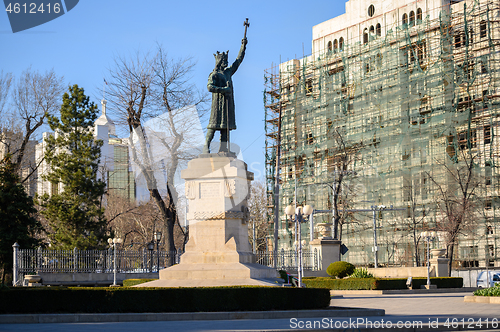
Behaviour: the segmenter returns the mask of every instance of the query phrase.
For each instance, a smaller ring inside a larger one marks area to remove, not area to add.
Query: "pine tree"
[[[44,194],[40,199],[40,205],[44,208],[42,213],[47,219],[52,230],[48,233],[52,246],[56,248],[67,249],[77,248],[82,249],[91,249],[103,247],[108,233],[107,221],[104,216],[104,210],[101,206],[101,201],[105,188],[105,183],[97,178],[98,166],[101,155],[102,141],[94,139],[92,129],[97,116],[97,107],[84,93],[84,89],[74,84],[64,96],[59,119],[54,116],[48,116],[49,127],[56,133],[46,139],[47,147],[45,154],[45,159],[49,165],[51,172],[44,178],[54,185],[62,187],[62,192],[51,196]]]
[[[11,155],[7,155],[0,163],[0,266],[3,270],[1,278],[2,285],[5,283],[5,276],[8,271],[11,271],[13,262],[12,246],[16,241],[23,249],[36,247],[41,242],[34,236],[42,230],[41,224],[35,217],[36,211],[33,200],[29,197],[21,184],[15,170],[15,166],[12,162]]]

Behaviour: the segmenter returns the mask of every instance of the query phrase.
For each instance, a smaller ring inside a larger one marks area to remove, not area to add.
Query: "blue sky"
[[[46,71],[53,68],[58,75],[63,75],[67,84],[79,84],[97,104],[102,97],[102,83],[116,56],[154,49],[156,43],[162,44],[172,58],[192,56],[197,63],[193,76],[193,82],[201,89],[206,89],[207,78],[214,65],[213,52],[229,50],[229,62],[233,61],[239,49],[244,30],[243,23],[248,16],[250,24],[247,34],[248,41],[246,58],[233,78],[235,93],[237,130],[231,133],[231,140],[242,148],[244,159],[258,179],[264,177],[264,109],[263,104],[264,70],[282,61],[310,54],[311,50],[312,26],[344,13],[344,0],[279,1],[241,0],[202,1],[132,0],[81,0],[75,8],[61,17],[37,27],[22,32],[12,33],[6,12],[0,13],[0,69],[18,76],[31,65],[34,70]]]

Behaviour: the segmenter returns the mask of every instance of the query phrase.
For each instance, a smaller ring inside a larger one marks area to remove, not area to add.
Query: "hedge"
[[[307,287],[320,288],[332,289],[343,290],[362,290],[375,289],[375,278],[354,278],[338,279],[326,277],[322,277],[312,278],[307,277],[302,279],[302,281]]]
[[[308,287],[332,289],[333,290],[380,290],[403,289],[407,289],[406,283],[408,279],[404,278],[353,278],[337,279],[325,277],[320,277],[316,278],[312,277],[303,278],[303,283]],[[461,288],[463,285],[463,278],[449,277],[445,277],[443,278],[431,278],[431,284],[437,285],[438,288]],[[421,285],[426,285],[427,281],[427,278],[413,278],[413,288],[420,288]]]
[[[144,283],[151,281],[157,280],[159,279],[126,279],[124,280],[123,281],[123,286],[128,287],[129,287]]]
[[[242,311],[293,310],[327,308],[330,303],[329,291],[324,289],[304,288],[236,286],[234,287],[188,288],[137,288],[123,287],[119,288],[59,287],[15,288],[0,290],[0,313],[118,313],[129,312],[197,312]]]

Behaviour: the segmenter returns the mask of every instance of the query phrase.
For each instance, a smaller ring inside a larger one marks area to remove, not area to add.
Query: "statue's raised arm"
[[[231,66],[226,69],[231,72],[231,75],[235,73],[239,67],[239,66],[243,60],[243,59],[245,55],[247,40],[248,39],[244,38],[242,40],[242,44],[240,48],[240,50],[236,59]]]
[[[219,152],[229,152],[229,132],[236,129],[235,116],[235,106],[232,80],[232,76],[237,70],[244,58],[247,44],[246,31],[249,26],[248,19],[244,22],[245,32],[241,47],[237,57],[231,66],[228,67],[228,51],[214,54],[215,60],[215,67],[209,76],[207,86],[208,91],[212,93],[211,116],[207,128],[207,133],[205,145],[203,151],[205,153],[210,153],[210,144],[216,131],[220,131],[221,141]]]

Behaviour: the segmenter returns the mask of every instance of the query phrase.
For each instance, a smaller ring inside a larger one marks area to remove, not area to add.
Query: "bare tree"
[[[31,175],[38,166],[32,158],[28,158],[27,156],[35,153],[29,149],[34,149],[34,144],[30,144],[37,130],[43,125],[47,115],[52,115],[56,113],[60,107],[62,99],[62,94],[64,89],[63,78],[57,76],[53,70],[47,72],[42,74],[27,68],[16,81],[13,87],[12,95],[13,105],[10,116],[12,120],[10,124],[10,128],[3,128],[3,132],[9,133],[7,135],[3,135],[4,143],[7,149],[14,157],[13,162],[16,173],[20,174],[21,168],[29,167],[32,171],[21,179],[21,182],[25,182]]]
[[[349,210],[352,206],[353,199],[356,193],[356,184],[353,180],[356,175],[356,173],[353,167],[359,151],[362,147],[362,143],[349,143],[346,138],[347,136],[345,129],[336,127],[329,128],[328,136],[332,139],[335,144],[332,153],[329,157],[329,165],[332,169],[330,172],[333,179],[333,183],[327,185],[332,189],[331,200],[331,207],[333,210],[333,231],[334,239],[342,239],[342,228],[352,214]]]
[[[159,122],[166,135],[158,138],[166,149],[170,159],[167,165],[167,182],[170,188],[175,203],[178,199],[178,193],[174,184],[174,177],[179,166],[196,157],[201,151],[200,141],[194,128],[201,120],[186,108],[195,106],[199,117],[203,117],[207,111],[205,104],[208,100],[208,93],[202,93],[190,82],[191,78],[190,74],[195,65],[191,58],[175,60],[169,59],[162,47],[158,46],[158,52],[153,65],[154,70],[153,89],[155,107],[162,115]]]
[[[12,74],[10,73],[5,73],[5,75],[3,71],[4,70],[0,71],[0,115],[3,119],[3,113],[6,102],[8,99],[10,89],[12,81]]]
[[[188,157],[181,152],[181,145],[185,143],[191,128],[187,122],[182,128],[177,125],[183,121],[175,121],[177,117],[182,117],[182,110],[186,110],[189,105],[202,105],[206,100],[206,95],[199,94],[189,82],[194,63],[190,58],[177,60],[169,59],[162,47],[158,45],[156,53],[136,54],[134,58],[129,59],[121,57],[115,59],[115,66],[110,72],[109,84],[111,88],[110,94],[112,106],[128,126],[130,135],[131,158],[144,177],[150,196],[156,205],[165,224],[165,240],[169,251],[175,251],[175,224],[179,225],[176,207],[176,200],[178,196],[173,181],[180,159]],[[149,134],[145,127],[145,121],[160,114],[164,115],[164,119],[169,136],[157,136],[170,153],[170,160],[162,171],[167,173],[167,181],[166,192],[161,193],[155,175],[159,168],[149,144],[155,134]],[[173,264],[173,256],[169,264]]]
[[[413,243],[413,253],[415,266],[420,266],[419,244],[421,239],[420,235],[424,225],[425,215],[430,211],[426,211],[419,197],[418,192],[421,190],[428,190],[423,186],[415,185],[413,179],[410,177],[403,177],[403,185],[404,199],[407,204],[407,211],[402,212],[407,216],[403,215],[401,219],[404,230],[407,231]],[[425,172],[423,175],[427,182],[427,180]]]
[[[153,234],[155,231],[166,232],[166,226],[162,219],[161,214],[155,205],[152,201],[141,204],[116,195],[108,195],[107,199],[106,216],[110,223],[111,228],[115,234],[123,239],[124,246],[129,248],[144,249],[147,243],[154,241]],[[176,247],[180,247],[183,245],[184,237],[177,224],[174,230],[174,239]]]
[[[249,225],[249,238],[252,245],[255,242],[256,251],[261,251],[266,250],[266,241],[268,233],[267,214],[266,185],[260,181],[255,181],[251,184],[250,191],[250,195],[248,201],[247,201],[250,214]],[[253,228],[255,228],[255,238],[254,233]]]
[[[476,171],[475,155],[470,151],[465,149],[460,151],[457,161],[451,161],[437,162],[440,167],[441,174],[435,174],[427,173],[435,187],[435,192],[437,204],[437,208],[441,215],[441,219],[436,226],[436,230],[443,232],[445,235],[446,246],[449,263],[448,273],[451,275],[454,249],[457,244],[459,237],[465,231],[472,229],[475,223],[476,194],[479,190],[480,184],[480,178]]]

